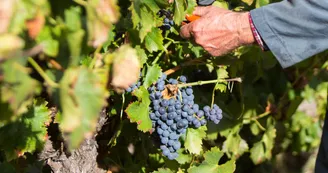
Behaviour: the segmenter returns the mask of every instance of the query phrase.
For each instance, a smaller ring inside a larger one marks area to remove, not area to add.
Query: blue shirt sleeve
[[[284,0],[284,1],[267,5],[250,11],[251,16],[254,24],[261,37],[280,63],[283,68],[291,66],[303,60],[328,49],[328,0]]]

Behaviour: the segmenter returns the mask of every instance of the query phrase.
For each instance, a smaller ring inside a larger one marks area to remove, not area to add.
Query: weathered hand
[[[239,46],[251,44],[255,42],[255,40],[253,36],[248,18],[248,12],[234,12],[220,8],[212,6],[206,7],[197,7],[193,13],[193,15],[197,15],[201,17],[197,20],[185,25],[181,27],[180,35],[184,38],[189,38],[194,37],[195,42],[200,45],[213,56],[220,56],[230,52]]]

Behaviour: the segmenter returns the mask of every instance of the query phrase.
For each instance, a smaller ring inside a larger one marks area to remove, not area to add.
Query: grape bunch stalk
[[[177,79],[171,78],[167,80],[167,76],[164,72],[156,82],[156,83],[149,87],[148,91],[150,95],[151,104],[149,108],[149,115],[152,122],[152,131],[159,136],[160,142],[161,143],[160,148],[164,156],[166,156],[170,161],[178,157],[177,151],[181,148],[181,144],[179,138],[186,133],[187,128],[198,128],[204,125],[206,125],[207,121],[212,121],[216,124],[218,124],[222,118],[222,111],[215,103],[212,110],[210,106],[206,106],[202,109],[194,102],[194,98],[193,90],[191,86],[180,88],[176,85],[188,82],[186,76],[181,76]],[[139,82],[127,89],[127,93],[132,91],[140,86]]]
[[[160,17],[164,17],[163,24],[160,28],[163,30],[169,30],[174,24],[174,22],[172,18],[172,14],[171,11],[162,9],[158,11],[157,15]]]

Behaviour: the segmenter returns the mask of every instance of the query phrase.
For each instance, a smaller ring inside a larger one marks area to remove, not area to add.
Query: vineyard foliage
[[[62,1],[34,0],[5,0],[0,3],[0,169],[10,172],[27,172],[34,163],[28,159],[40,153],[49,137],[49,126],[57,124],[69,151],[73,151],[79,147],[83,140],[97,136],[97,129],[100,112],[105,111],[111,130],[106,132],[108,137],[106,155],[101,162],[106,169],[114,167],[121,172],[185,172],[196,173],[200,172],[215,173],[246,172],[246,170],[263,170],[264,166],[272,164],[277,154],[288,152],[296,154],[315,150],[320,143],[324,115],[327,104],[328,72],[327,51],[287,69],[282,69],[271,52],[263,52],[257,45],[241,47],[222,57],[213,57],[192,41],[183,39],[179,36],[179,30],[186,14],[191,14],[197,4],[195,0],[84,0]],[[149,88],[158,81],[163,72],[170,78],[177,79],[182,75],[186,76],[189,82],[184,85],[179,83],[178,87],[193,86],[194,101],[201,107],[217,104],[222,110],[223,119],[218,124],[208,121],[206,125],[199,128],[190,126],[180,138],[181,148],[177,150],[178,157],[172,160],[163,155],[159,145],[160,141],[152,126],[149,107],[151,103]],[[236,11],[248,11],[276,1],[270,0],[218,0],[212,5]],[[164,17],[157,14],[162,9],[171,11],[170,25],[163,29]],[[140,81],[137,88],[131,92],[126,92],[127,88],[136,83]],[[132,144],[134,152],[127,150]],[[24,164],[17,164],[19,160],[25,160]]]

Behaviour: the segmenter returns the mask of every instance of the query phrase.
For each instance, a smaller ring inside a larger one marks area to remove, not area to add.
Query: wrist
[[[255,43],[256,40],[255,39],[252,31],[250,22],[249,21],[249,12],[244,12],[246,13],[239,13],[236,22],[237,22],[238,34],[240,42],[243,45],[247,45]]]

